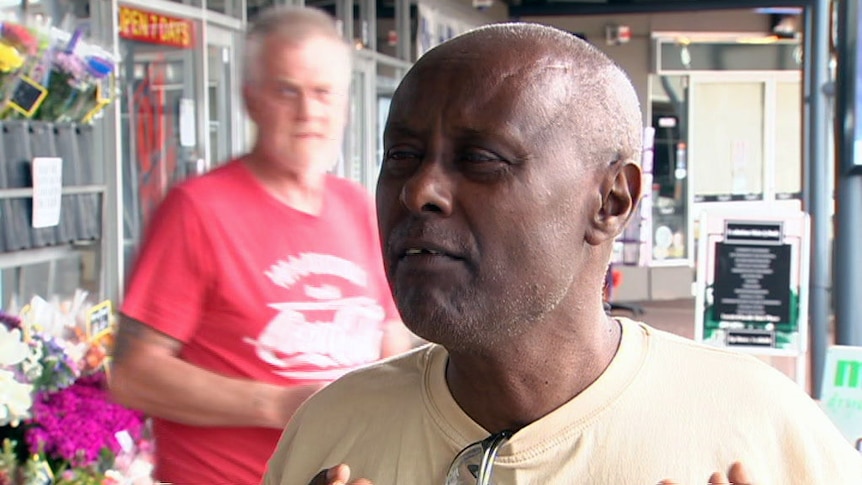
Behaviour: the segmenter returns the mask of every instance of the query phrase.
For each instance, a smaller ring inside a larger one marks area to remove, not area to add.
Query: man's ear
[[[608,167],[600,187],[601,204],[597,212],[593,214],[590,226],[587,231],[586,239],[589,244],[596,246],[613,239],[621,232],[636,208],[642,194],[642,175],[640,167],[632,161],[628,160],[618,162]]]

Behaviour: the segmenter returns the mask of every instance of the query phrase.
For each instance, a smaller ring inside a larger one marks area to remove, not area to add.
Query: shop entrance
[[[197,38],[198,24],[191,20],[168,17],[121,6],[119,51],[122,62],[120,69],[121,134],[123,153],[122,161],[124,210],[123,218],[126,261],[133,261],[133,250],[153,212],[171,186],[199,170],[203,155],[197,129],[196,76],[200,54],[194,48]]]

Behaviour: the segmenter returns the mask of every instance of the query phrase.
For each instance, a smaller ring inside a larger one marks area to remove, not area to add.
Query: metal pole
[[[810,106],[808,102],[811,96],[811,81],[812,69],[811,56],[807,54],[811,51],[812,40],[810,35],[813,31],[813,17],[809,9],[803,17],[804,28],[802,68],[803,77],[802,90],[802,120],[811,120],[811,114]],[[810,164],[808,161],[808,145],[810,138],[810,123],[802,122],[802,129],[803,151],[802,178],[802,205],[806,211],[811,207]]]
[[[857,52],[859,12],[857,3],[845,0],[840,4],[838,41],[840,66],[838,70],[837,99],[838,114],[837,121],[838,127],[837,132],[840,140],[838,172],[835,287],[836,311],[836,344],[862,346],[862,252],[857,248],[862,240],[862,227],[859,223],[862,209],[862,169],[856,160],[862,158],[856,143],[860,133],[858,125],[860,98],[857,81],[862,53]]]
[[[828,325],[830,317],[830,274],[831,262],[830,227],[832,223],[831,207],[832,199],[827,152],[828,135],[827,131],[828,107],[822,88],[828,81],[829,41],[829,0],[814,0],[806,10],[810,30],[805,32],[805,52],[810,58],[809,71],[806,76],[806,84],[808,111],[808,143],[805,153],[805,162],[808,167],[810,204],[806,209],[811,218],[811,228],[810,303],[809,308],[812,369],[812,395],[819,397],[826,349],[828,343]]]
[[[411,14],[410,10],[411,4],[411,0],[395,0],[395,23],[397,35],[396,58],[410,62],[412,61],[411,42]]]
[[[122,297],[124,289],[124,274],[125,268],[123,174],[122,169],[123,152],[121,136],[121,100],[117,99],[104,110],[103,119],[97,123],[94,132],[94,153],[97,170],[102,171],[99,181],[105,184],[106,188],[100,199],[102,208],[100,265],[101,281],[100,289],[102,296],[116,302]],[[120,59],[118,48],[118,0],[91,2],[92,39],[109,49],[114,54],[116,59]]]

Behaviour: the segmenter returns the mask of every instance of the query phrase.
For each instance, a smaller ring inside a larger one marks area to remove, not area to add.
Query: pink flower
[[[74,466],[86,466],[97,464],[103,451],[109,451],[113,456],[121,451],[115,433],[125,430],[135,439],[139,439],[142,431],[144,419],[140,413],[126,409],[110,400],[105,389],[104,374],[98,374],[81,378],[71,386],[56,392],[39,393],[33,406],[32,415],[25,437],[29,450],[42,449],[47,456],[68,461]]]

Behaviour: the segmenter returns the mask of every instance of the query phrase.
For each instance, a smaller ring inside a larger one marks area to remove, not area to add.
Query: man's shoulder
[[[241,163],[237,158],[215,167],[203,174],[192,176],[177,184],[176,189],[189,193],[195,193],[205,191],[222,190],[226,187],[236,185],[242,178],[242,172],[244,169]]]
[[[379,413],[383,415],[404,404],[404,400],[420,399],[427,368],[434,353],[441,350],[433,345],[427,345],[350,372],[328,385],[318,392],[304,405],[303,416],[304,420],[329,419],[334,415],[344,415],[344,413],[360,413],[366,415]]]
[[[358,182],[347,178],[330,174],[327,178],[327,183],[326,187],[329,195],[335,195],[349,201],[364,200],[371,201],[371,192]]]
[[[172,187],[166,198],[174,200],[174,206],[178,203],[185,205],[199,214],[222,211],[227,207],[234,207],[238,201],[249,198],[242,195],[246,192],[243,187],[248,187],[246,170],[238,160],[232,160],[210,170],[206,173],[190,177],[178,183]]]

